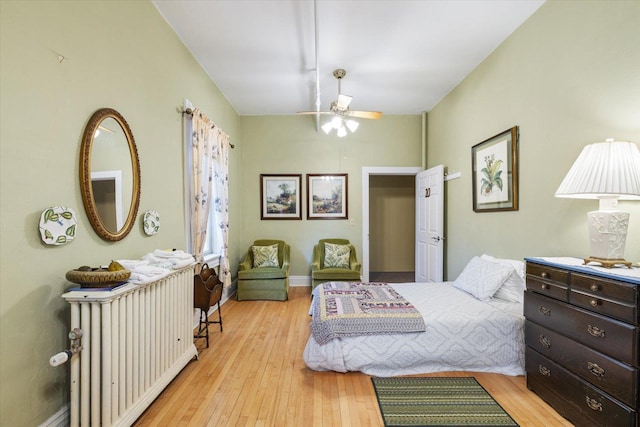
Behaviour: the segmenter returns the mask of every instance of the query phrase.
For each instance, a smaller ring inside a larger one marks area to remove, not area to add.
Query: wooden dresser
[[[577,426],[615,426],[640,427],[640,309],[640,275],[637,268],[623,272],[619,269],[596,269],[582,265],[582,260],[571,258],[526,258],[527,287],[524,300],[527,387],[536,393],[562,415]]]

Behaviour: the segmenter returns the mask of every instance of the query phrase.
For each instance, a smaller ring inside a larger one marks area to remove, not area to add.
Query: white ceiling
[[[321,97],[321,110],[326,110],[337,95],[337,83],[332,73],[335,68],[344,68],[348,73],[342,82],[342,93],[354,96],[350,109],[382,111],[386,114],[417,114],[431,109],[536,10],[545,0],[317,0],[319,85]],[[156,7],[240,115],[290,115],[302,110],[315,110],[316,51],[314,0],[152,0]]]

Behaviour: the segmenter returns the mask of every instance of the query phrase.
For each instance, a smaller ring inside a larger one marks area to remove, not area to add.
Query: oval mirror
[[[138,211],[140,190],[140,172],[138,155],[132,132],[123,116],[113,109],[103,108],[94,113],[87,124],[83,137],[80,153],[80,177],[81,191],[86,213],[94,230],[101,238],[111,241],[120,241],[131,231]]]

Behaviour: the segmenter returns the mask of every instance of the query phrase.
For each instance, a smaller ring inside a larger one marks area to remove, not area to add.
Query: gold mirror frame
[[[102,238],[109,241],[119,241],[128,235],[132,228],[138,211],[140,194],[140,168],[137,150],[131,129],[123,116],[114,109],[103,108],[96,111],[92,116],[86,126],[81,145],[80,156],[80,178],[81,192],[86,213],[95,232]],[[112,118],[118,123],[124,132],[128,144],[131,163],[133,180],[132,197],[127,218],[122,227],[115,232],[110,231],[104,224],[98,212],[94,197],[91,176],[91,153],[96,131],[102,122],[108,118]]]

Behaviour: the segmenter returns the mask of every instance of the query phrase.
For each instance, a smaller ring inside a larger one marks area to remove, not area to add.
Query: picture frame
[[[307,174],[307,219],[311,220],[348,219],[348,174]]]
[[[477,144],[472,147],[472,180],[473,210],[477,212],[518,211],[518,152],[519,130],[517,125],[496,135]]]
[[[260,174],[260,192],[261,220],[302,220],[301,192],[302,174]]]

